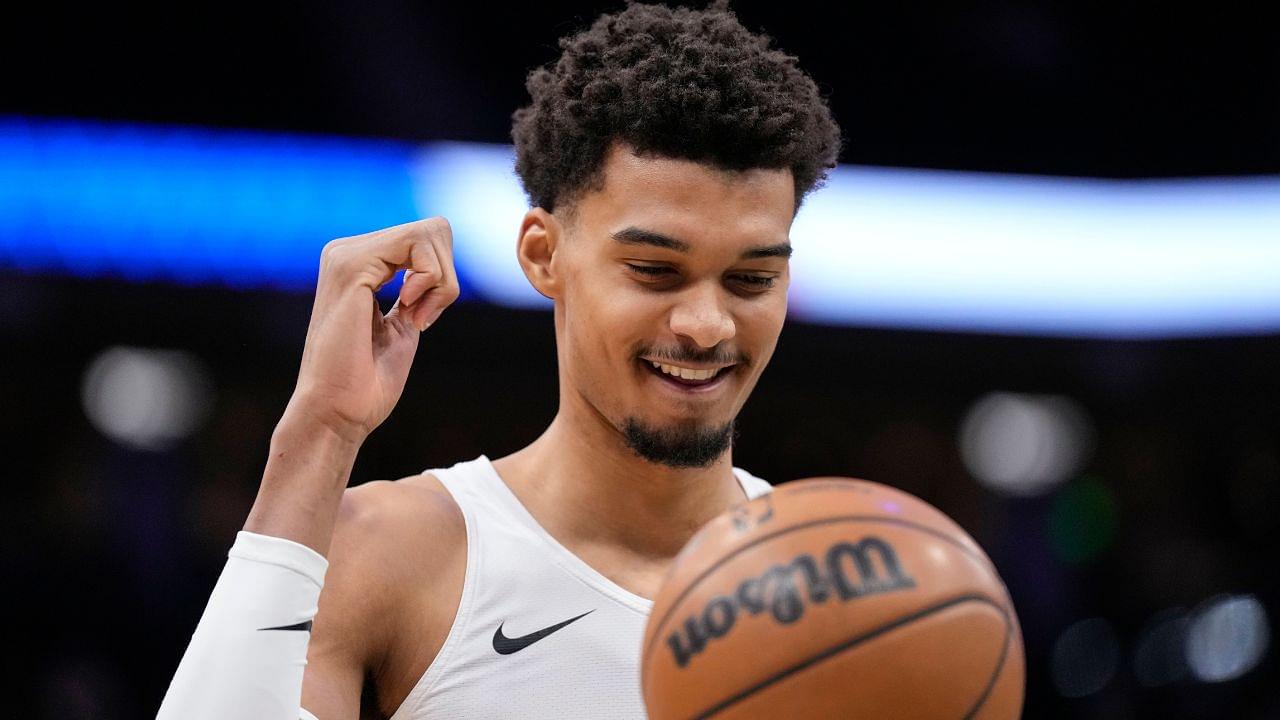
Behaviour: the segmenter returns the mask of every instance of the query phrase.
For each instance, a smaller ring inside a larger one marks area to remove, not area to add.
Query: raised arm
[[[402,393],[420,335],[460,293],[453,265],[451,231],[444,218],[433,218],[329,243],[323,250],[315,303],[307,334],[297,386],[272,439],[270,455],[258,495],[244,530],[294,540],[325,555],[332,533],[338,506],[358,449],[368,435],[388,417]],[[397,303],[384,317],[374,294],[401,269],[408,269]]]
[[[433,218],[328,243],[322,254],[316,296],[295,391],[272,437],[271,450],[257,498],[161,706],[158,718],[190,720],[197,718],[252,718],[256,720],[295,720],[301,716],[300,697],[310,631],[327,569],[327,556],[343,496],[357,452],[365,439],[391,412],[402,393],[421,333],[457,298],[459,290],[453,266],[451,231],[443,218]],[[387,313],[381,313],[374,293],[401,269],[408,271],[396,305]]]

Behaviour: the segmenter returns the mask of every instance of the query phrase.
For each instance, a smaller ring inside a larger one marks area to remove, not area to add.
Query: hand
[[[303,415],[308,423],[318,423],[357,445],[388,417],[402,393],[420,336],[460,294],[453,262],[451,229],[445,218],[435,217],[327,243],[322,253],[315,301],[307,334],[297,386],[285,414]],[[374,294],[403,268],[407,273],[395,305],[384,316]]]

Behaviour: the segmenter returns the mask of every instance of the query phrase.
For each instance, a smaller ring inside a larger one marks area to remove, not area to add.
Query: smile
[[[708,390],[721,384],[725,378],[731,375],[736,365],[706,368],[693,368],[641,358],[641,363],[647,366],[651,373],[662,380],[670,386],[686,391],[697,391]]]
[[[653,367],[668,375],[684,380],[701,381],[709,380],[714,377],[724,368],[696,369],[660,363],[656,361],[649,361]]]

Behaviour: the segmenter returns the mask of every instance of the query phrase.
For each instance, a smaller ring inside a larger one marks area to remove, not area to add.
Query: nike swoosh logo
[[[505,655],[511,654],[519,651],[593,612],[593,610],[529,634],[514,638],[508,638],[503,633],[503,626],[505,622],[500,624],[493,637],[493,647],[497,653]]]
[[[282,631],[299,631],[310,632],[312,629],[313,621],[306,621],[297,624],[264,628],[260,628],[259,631],[273,631],[277,630]]]

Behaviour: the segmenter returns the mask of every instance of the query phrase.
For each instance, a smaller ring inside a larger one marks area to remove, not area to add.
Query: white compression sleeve
[[[301,687],[311,627],[328,563],[326,559],[311,549],[293,541],[241,531],[229,553],[229,557],[160,708],[157,720],[297,720],[310,714],[300,710]]]

